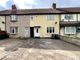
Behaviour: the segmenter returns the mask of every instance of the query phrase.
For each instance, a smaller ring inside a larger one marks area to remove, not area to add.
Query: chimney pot
[[[16,13],[17,9],[15,4],[13,5],[12,6],[12,13]]]
[[[53,3],[52,7],[55,9],[56,9],[56,3]]]
[[[12,9],[16,9],[16,5],[12,5]]]

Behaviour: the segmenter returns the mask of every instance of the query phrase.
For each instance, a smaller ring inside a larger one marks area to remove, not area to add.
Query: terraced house
[[[0,19],[0,21],[3,20],[5,21],[5,25],[4,23],[5,27],[4,26],[5,31],[7,31],[10,35],[10,37],[18,38],[19,37],[24,37],[28,38],[30,37],[34,38],[35,37],[45,38],[49,37],[48,38],[52,36],[52,34],[57,34],[65,36],[79,37],[80,31],[80,21],[79,23],[80,19],[80,8],[75,7],[77,8],[72,7],[74,8],[56,8],[56,3],[53,3],[52,6],[52,8],[42,9],[16,9],[18,8],[14,5],[12,5],[12,9],[10,10],[8,10],[0,11],[0,17],[4,18],[2,19]],[[0,26],[2,27],[1,24]]]
[[[5,31],[5,16],[0,16],[0,31],[3,30],[1,31]]]

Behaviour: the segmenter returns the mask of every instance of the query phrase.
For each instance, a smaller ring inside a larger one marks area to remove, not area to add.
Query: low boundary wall
[[[80,46],[80,38],[75,38],[63,36],[60,36],[60,39],[67,42]]]

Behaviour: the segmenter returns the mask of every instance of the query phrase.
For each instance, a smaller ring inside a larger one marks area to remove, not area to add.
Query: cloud
[[[52,7],[52,3],[55,2],[57,3],[57,7],[80,7],[80,0],[68,0],[70,1],[66,0],[0,0],[0,6],[1,8],[0,9],[6,8],[4,9],[10,9],[12,4],[14,4],[18,7],[16,8],[23,9],[28,9],[31,8],[29,9],[34,8],[47,8]]]
[[[80,7],[80,0],[56,0],[58,7]]]
[[[11,8],[12,4],[14,4],[13,0],[10,0],[6,2],[6,8],[9,9]]]
[[[37,0],[0,0],[0,7],[4,7],[5,9],[9,9],[10,8],[12,4],[16,4],[17,8],[24,9],[32,8],[36,6],[37,5],[38,5],[36,1]],[[38,3],[39,3],[39,2],[38,1]]]
[[[46,0],[40,1],[42,0],[37,0],[38,6],[37,4],[36,8],[51,8],[52,6],[52,2],[53,4],[54,0]]]
[[[0,6],[4,7],[5,9],[6,7],[6,2],[10,0],[0,0]]]
[[[43,8],[41,7],[45,8],[43,7],[49,7],[50,5],[51,0],[42,0],[44,1],[40,0],[0,0],[0,7],[3,7],[6,9],[10,9],[12,4],[14,4],[18,7],[16,8],[23,9],[28,9],[31,8],[29,9],[34,8]],[[1,9],[2,9],[3,8],[1,8]]]
[[[32,7],[37,5],[37,4],[36,0],[13,0],[13,1],[17,6],[19,8],[23,9],[32,8]]]
[[[4,7],[0,6],[0,11],[6,9]]]

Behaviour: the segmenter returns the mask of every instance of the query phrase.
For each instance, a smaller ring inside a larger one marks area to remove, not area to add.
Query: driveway
[[[17,39],[6,39],[4,40],[0,40],[0,60],[80,60],[80,47],[70,44],[60,40],[46,39],[21,39],[23,40]]]

